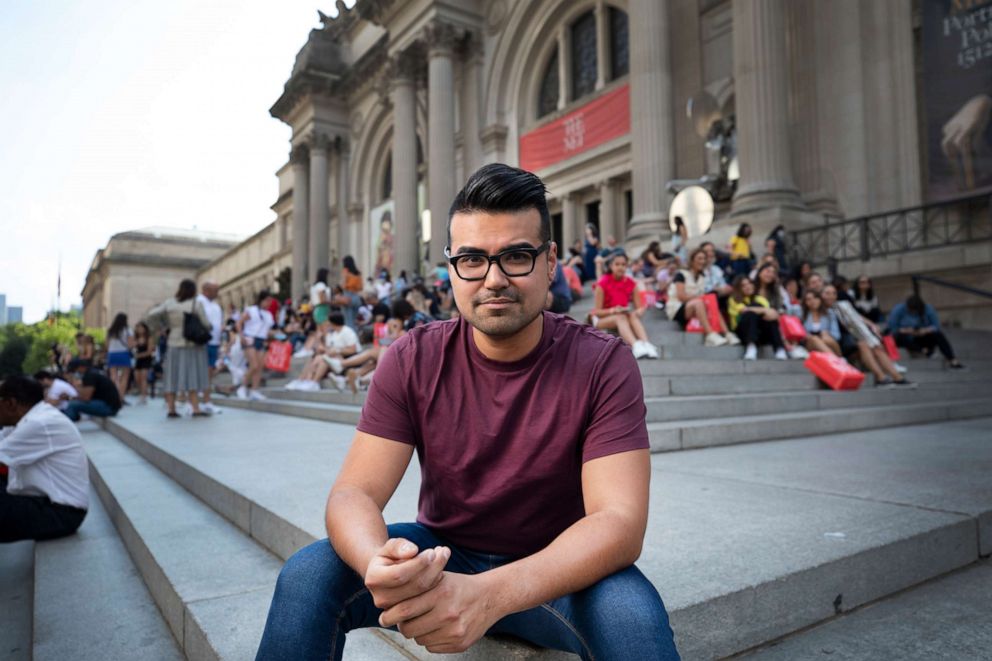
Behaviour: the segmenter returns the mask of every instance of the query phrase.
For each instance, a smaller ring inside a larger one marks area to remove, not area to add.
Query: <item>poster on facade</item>
[[[927,162],[927,199],[935,201],[992,191],[992,32],[992,0],[922,0],[923,21],[922,60]]]
[[[393,273],[395,255],[394,244],[394,202],[389,200],[371,209],[369,226],[371,234],[369,244],[372,248],[373,253],[368,261],[373,264],[375,276],[383,270]]]

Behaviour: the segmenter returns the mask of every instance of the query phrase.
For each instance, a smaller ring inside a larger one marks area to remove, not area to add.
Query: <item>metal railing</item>
[[[985,193],[978,195],[915,207],[895,210],[797,231],[790,234],[793,263],[808,261],[816,267],[833,261],[868,260],[872,258],[992,239],[992,195]]]
[[[914,295],[920,296],[920,282],[926,282],[931,284],[964,292],[975,296],[992,299],[992,291],[989,291],[968,286],[929,276],[913,275],[911,277]]]

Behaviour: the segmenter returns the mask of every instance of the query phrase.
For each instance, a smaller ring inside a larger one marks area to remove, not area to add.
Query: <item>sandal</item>
[[[182,417],[178,413],[174,411],[171,411],[167,413],[167,417],[170,418],[177,418]]]
[[[207,412],[203,411],[197,411],[192,413],[193,418],[194,417],[209,417],[211,414]]]

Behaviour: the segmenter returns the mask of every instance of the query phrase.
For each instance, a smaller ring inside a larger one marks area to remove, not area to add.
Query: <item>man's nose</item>
[[[509,284],[509,280],[505,275],[497,262],[493,262],[485,279],[484,284],[486,288],[496,291],[506,288]]]

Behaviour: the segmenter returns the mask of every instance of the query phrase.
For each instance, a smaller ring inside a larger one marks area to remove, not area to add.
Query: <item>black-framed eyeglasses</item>
[[[493,263],[497,264],[504,275],[508,277],[522,277],[531,274],[535,267],[537,257],[549,249],[551,243],[546,241],[536,248],[528,247],[515,247],[504,250],[494,255],[473,252],[451,255],[449,246],[444,249],[444,254],[460,279],[467,281],[480,281],[486,278]]]

